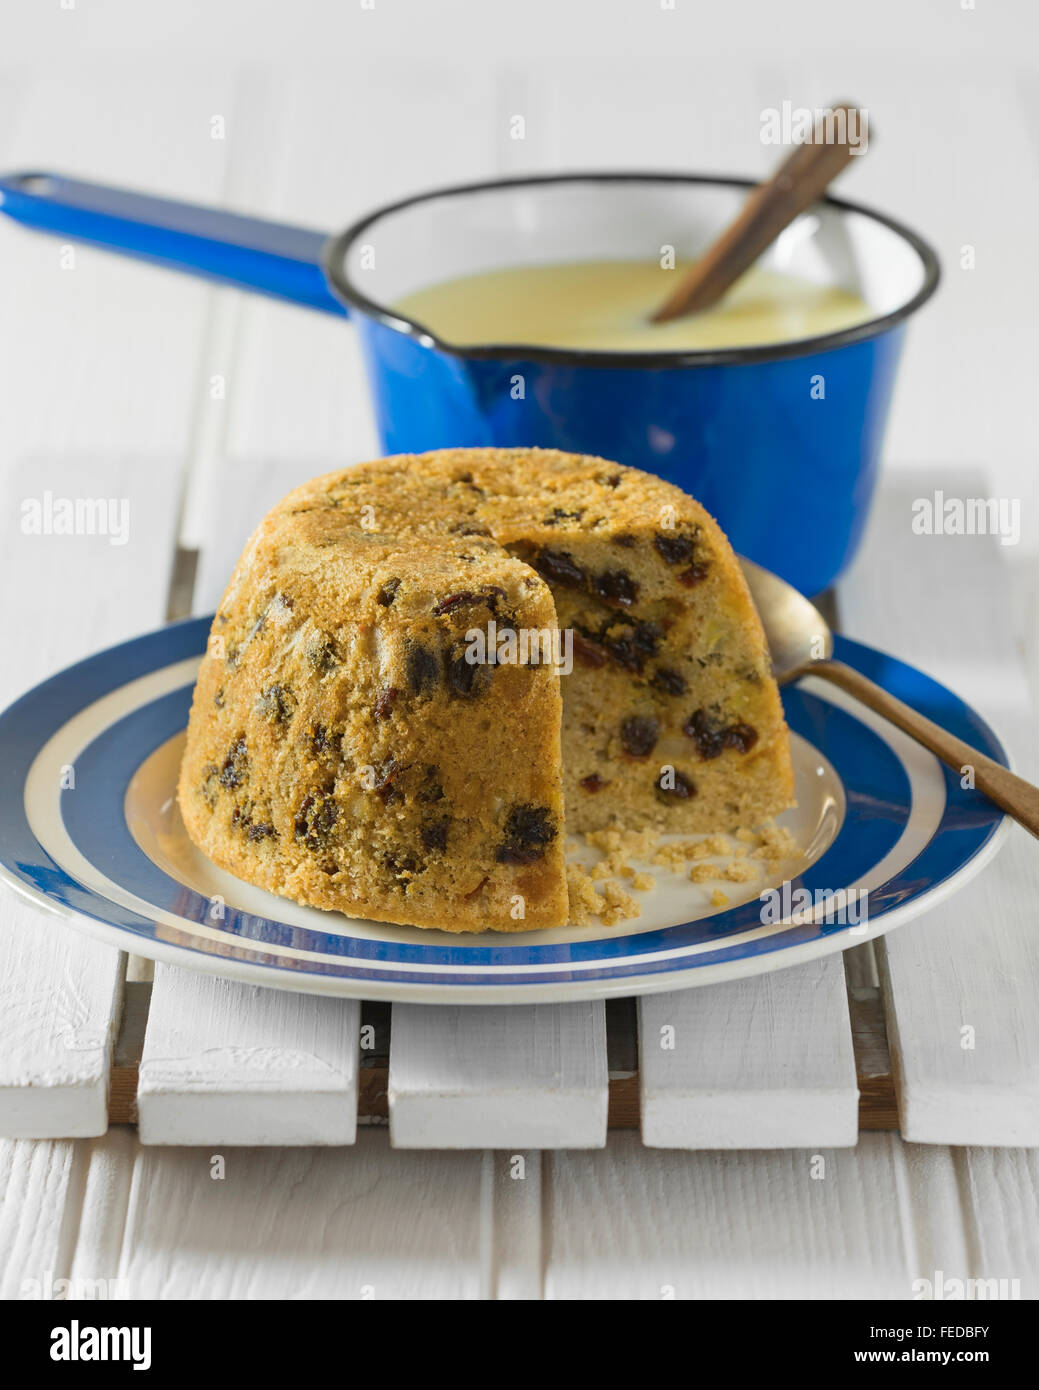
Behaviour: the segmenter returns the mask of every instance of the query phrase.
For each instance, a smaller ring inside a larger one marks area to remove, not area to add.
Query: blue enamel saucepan
[[[531,263],[659,256],[661,246],[672,245],[679,259],[696,255],[733,219],[752,183],[742,179],[658,174],[587,174],[525,178],[441,189],[381,208],[334,236],[41,173],[0,177],[0,211],[28,226],[353,319],[362,340],[376,416],[386,453],[411,452],[450,446],[542,446],[597,454],[662,475],[696,496],[719,520],[738,550],[812,595],[828,587],[851,560],[865,524],[907,318],[933,294],[939,274],[935,253],[917,235],[880,214],[828,197],[786,229],[762,264],[861,295],[874,312],[868,322],[825,336],[761,347],[651,354],[574,351],[518,346],[454,347],[390,307],[414,290],[464,274]]]

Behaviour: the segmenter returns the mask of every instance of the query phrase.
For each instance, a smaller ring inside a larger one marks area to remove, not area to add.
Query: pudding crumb
[[[569,923],[576,925],[589,925],[593,916],[598,916],[606,908],[606,900],[596,892],[593,882],[586,869],[577,863],[570,862],[566,866],[566,871],[569,899]]]
[[[587,925],[597,916],[606,927],[641,916],[640,902],[627,891],[625,884],[640,892],[650,892],[656,885],[655,877],[638,867],[641,862],[675,873],[686,871],[691,882],[746,884],[772,873],[781,861],[799,855],[800,849],[791,831],[771,823],[756,829],[741,828],[729,834],[708,835],[696,840],[663,842],[654,830],[635,831],[612,827],[573,838],[572,845],[576,850],[582,843],[599,851],[601,858],[590,866],[568,861],[567,872],[571,925]],[[731,898],[719,887],[715,887],[711,896],[712,907],[727,907]]]
[[[738,883],[749,882],[759,877],[759,868],[752,863],[746,860],[735,859],[724,867],[723,876],[728,882]]]
[[[774,825],[769,825],[762,828],[758,834],[758,848],[754,850],[753,857],[775,863],[798,854],[798,845],[788,828]]]
[[[611,880],[606,882],[603,890],[607,905],[606,909],[600,914],[603,924],[607,926],[615,925],[619,922],[636,918],[641,915],[641,904],[617,882]]]

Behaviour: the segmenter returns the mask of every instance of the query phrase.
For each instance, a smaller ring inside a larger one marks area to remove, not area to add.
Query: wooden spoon
[[[816,124],[812,142],[800,144],[769,179],[755,187],[736,219],[696,261],[664,304],[652,315],[651,322],[660,323],[713,306],[786,227],[819,197],[854,156],[847,139],[855,107],[842,102]],[[843,140],[826,142],[823,129],[828,118],[831,130],[843,134]]]

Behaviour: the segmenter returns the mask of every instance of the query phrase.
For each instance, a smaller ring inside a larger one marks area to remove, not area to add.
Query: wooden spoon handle
[[[805,667],[803,674],[817,676],[835,684],[887,719],[931,751],[943,762],[962,775],[969,769],[973,772],[973,784],[1033,835],[1039,837],[1039,789],[945,730],[878,686],[854,669],[836,661],[820,661]]]
[[[816,125],[812,142],[798,145],[775,173],[753,190],[736,219],[693,265],[664,304],[652,317],[652,322],[658,323],[708,308],[717,302],[739,276],[756,260],[786,226],[820,197],[830,183],[848,164],[854,153],[847,137],[853,121],[850,104],[844,103],[832,108],[833,118],[844,112],[844,120],[831,119],[831,132],[843,134],[843,139],[825,142],[823,120]]]

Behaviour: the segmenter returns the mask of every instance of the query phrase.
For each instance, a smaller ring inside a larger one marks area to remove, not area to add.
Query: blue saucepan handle
[[[328,286],[320,261],[327,236],[319,231],[237,215],[233,213],[68,178],[52,173],[25,172],[0,176],[0,211],[23,225],[71,240],[88,243],[153,263],[341,316],[348,312]]]

